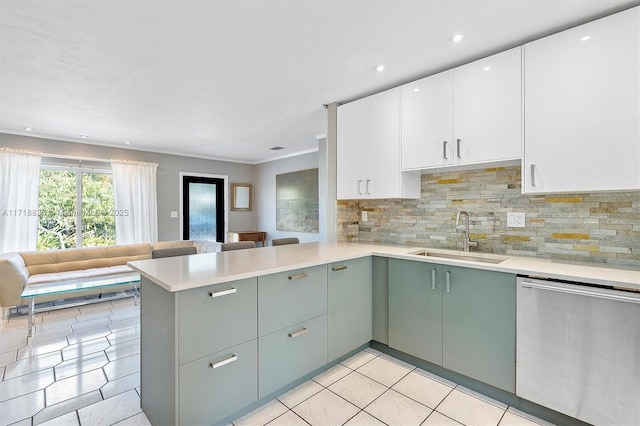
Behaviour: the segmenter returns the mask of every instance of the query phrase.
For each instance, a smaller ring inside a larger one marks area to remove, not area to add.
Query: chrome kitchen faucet
[[[461,215],[466,216],[466,227],[464,243],[464,252],[469,252],[471,247],[478,247],[478,241],[474,241],[470,240],[469,235],[469,221],[470,223],[469,213],[466,211],[458,211],[456,219],[456,226],[460,225],[459,224]]]

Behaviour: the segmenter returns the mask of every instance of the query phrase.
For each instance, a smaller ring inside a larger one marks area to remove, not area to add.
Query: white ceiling
[[[326,134],[327,120],[323,104],[348,101],[523,43],[527,41],[640,3],[639,0],[175,0],[38,0],[1,0],[0,5],[0,132],[37,136],[70,141],[255,163],[317,149],[319,135]],[[467,35],[463,43],[455,46],[448,40],[457,31]],[[387,68],[382,74],[373,70],[378,63]],[[268,150],[276,144],[287,148],[278,152]]]

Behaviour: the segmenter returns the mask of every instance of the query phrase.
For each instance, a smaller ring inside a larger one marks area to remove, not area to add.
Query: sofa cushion
[[[150,258],[151,249],[151,245],[147,243],[136,244],[101,247],[88,247],[84,248],[20,253],[30,274],[28,275],[35,275],[82,270],[87,269],[108,267],[120,265],[125,265],[129,261],[146,259]]]
[[[69,280],[92,278],[100,276],[130,273],[134,271],[126,265],[117,265],[117,266],[94,268],[83,270],[58,272],[39,274],[30,276],[27,282],[27,286]]]

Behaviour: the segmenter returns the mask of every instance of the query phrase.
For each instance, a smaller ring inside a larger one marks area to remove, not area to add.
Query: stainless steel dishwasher
[[[517,281],[516,395],[565,414],[596,425],[640,425],[640,293],[580,284],[519,277]]]

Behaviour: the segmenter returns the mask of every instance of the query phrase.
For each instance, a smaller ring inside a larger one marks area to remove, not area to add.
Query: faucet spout
[[[458,226],[460,222],[460,217],[465,215],[466,219],[465,237],[464,242],[464,251],[469,253],[471,247],[477,247],[479,242],[470,240],[469,235],[469,229],[470,219],[468,211],[458,211],[456,218],[456,226]]]

